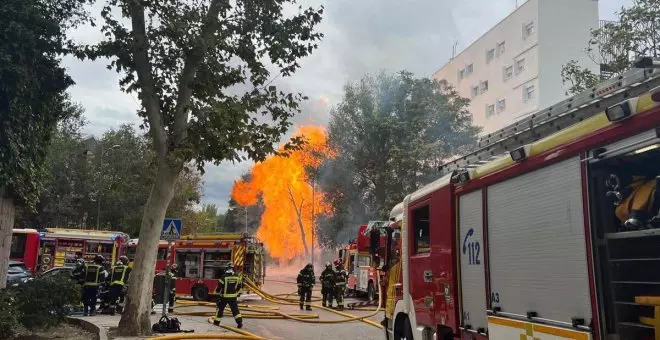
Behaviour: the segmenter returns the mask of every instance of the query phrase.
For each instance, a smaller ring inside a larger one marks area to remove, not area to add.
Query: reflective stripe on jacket
[[[84,282],[84,286],[98,286],[100,281],[100,277],[102,269],[103,268],[99,265],[93,264],[88,264],[90,265],[86,265],[85,269]]]
[[[218,287],[216,291],[219,292],[221,297],[226,298],[236,298],[242,286],[242,281],[240,277],[235,275],[228,275],[218,280]]]
[[[111,284],[114,284],[125,285],[127,281],[129,273],[130,273],[130,268],[126,266],[122,265],[117,265],[119,266],[115,266],[112,270],[111,279]]]

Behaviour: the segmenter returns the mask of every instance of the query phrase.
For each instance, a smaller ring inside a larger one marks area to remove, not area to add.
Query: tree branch
[[[192,90],[191,85],[195,77],[202,60],[208,49],[208,41],[213,38],[219,14],[223,0],[213,0],[210,6],[203,24],[201,30],[197,43],[189,53],[186,58],[178,86],[178,92],[177,101],[174,114],[174,145],[180,145],[187,137],[188,107],[190,103],[192,95]]]
[[[147,39],[145,20],[145,12],[144,7],[139,0],[131,0],[129,5],[133,34],[133,50],[135,67],[140,85],[143,104],[146,111],[150,127],[150,131],[154,140],[154,146],[158,155],[162,158],[167,151],[167,140],[164,126],[160,112],[160,105],[153,78],[151,65],[148,54],[149,45]]]

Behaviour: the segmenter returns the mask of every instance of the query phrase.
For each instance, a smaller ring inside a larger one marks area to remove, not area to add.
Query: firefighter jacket
[[[118,265],[114,267],[113,267],[111,271],[110,278],[110,284],[113,285],[120,285],[124,286],[127,282],[132,269],[127,266],[123,265]]]
[[[321,284],[323,288],[330,288],[334,287],[335,283],[335,273],[333,269],[331,268],[326,268],[321,274],[320,278]]]
[[[78,283],[82,284],[84,282],[85,268],[86,267],[83,263],[79,265],[77,264],[73,271],[72,270],[71,279]]]
[[[93,286],[98,287],[100,283],[105,281],[107,276],[107,272],[103,268],[102,266],[95,264],[89,264],[85,266],[84,274],[84,278],[83,285],[86,286]]]
[[[345,287],[347,283],[348,274],[347,274],[346,270],[342,268],[338,268],[335,275],[335,283],[337,287]]]
[[[309,270],[304,268],[299,272],[297,279],[297,282],[298,288],[303,288],[307,289],[307,288],[311,289],[316,283],[314,274],[313,270]]]
[[[236,298],[239,292],[242,287],[242,279],[238,276],[234,274],[226,274],[218,280],[218,285],[216,289],[216,293],[218,293],[223,298]]]
[[[615,211],[617,217],[622,224],[631,218],[643,218],[647,216],[654,204],[653,200],[657,190],[660,190],[657,186],[658,179],[647,179],[643,177],[639,177],[635,176],[630,186],[631,193],[619,204]]]

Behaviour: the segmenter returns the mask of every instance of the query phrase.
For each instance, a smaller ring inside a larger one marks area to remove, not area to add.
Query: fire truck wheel
[[[191,293],[194,300],[197,301],[205,301],[207,300],[209,295],[208,292],[208,288],[205,286],[198,286],[193,288]]]
[[[376,300],[376,291],[373,282],[369,282],[367,291],[368,295],[368,299],[369,301],[373,301]]]
[[[399,324],[400,328],[395,330],[394,336],[394,340],[413,340],[412,328],[411,328],[409,320],[407,317],[403,317]],[[398,328],[396,324],[394,328]]]

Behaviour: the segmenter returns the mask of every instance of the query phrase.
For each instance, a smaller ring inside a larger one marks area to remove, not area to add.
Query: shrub
[[[18,323],[16,316],[16,311],[15,306],[13,303],[13,296],[11,292],[7,290],[0,290],[0,339],[7,339],[12,338],[15,334],[15,330]]]
[[[72,307],[80,302],[80,288],[66,276],[58,276],[38,278],[13,288],[14,301],[17,320],[28,330],[43,329],[59,324],[65,317],[71,313]]]

